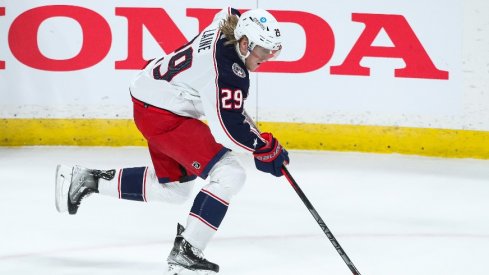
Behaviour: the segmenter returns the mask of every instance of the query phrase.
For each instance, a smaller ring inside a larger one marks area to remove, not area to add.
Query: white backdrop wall
[[[458,129],[489,130],[489,3],[482,0],[442,0],[422,1],[378,0],[330,2],[306,0],[302,1],[154,1],[121,0],[117,1],[73,1],[42,0],[8,1],[0,0],[0,118],[131,118],[132,112],[127,85],[138,70],[117,68],[117,63],[126,59],[134,46],[134,29],[128,33],[128,26],[135,23],[122,14],[125,8],[162,8],[172,21],[164,20],[159,28],[148,25],[143,29],[142,56],[146,59],[157,57],[165,53],[154,34],[160,28],[176,42],[179,34],[188,41],[198,33],[203,16],[202,10],[217,9],[228,6],[244,9],[259,7],[272,10],[283,24],[284,49],[279,61],[264,68],[265,72],[252,75],[251,96],[246,105],[258,119],[266,121],[399,126]],[[71,10],[80,10],[102,21],[88,26],[74,15],[68,15]],[[78,57],[93,58],[93,64],[81,68],[59,69],[56,64],[81,64],[88,61],[74,61]],[[370,75],[357,75],[361,69],[352,58],[359,53],[361,66],[370,68]],[[171,43],[163,42],[164,48],[171,49]],[[339,67],[351,58],[353,63]],[[92,33],[100,33],[100,37],[91,37]],[[89,46],[93,54],[85,52]],[[192,13],[201,13],[200,19]],[[178,28],[172,30],[171,22]]]

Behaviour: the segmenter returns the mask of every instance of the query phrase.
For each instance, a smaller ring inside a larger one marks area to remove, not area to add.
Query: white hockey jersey
[[[172,53],[150,62],[142,72],[135,78],[130,87],[131,96],[135,99],[155,107],[167,110],[179,115],[198,119],[204,118],[207,122],[216,141],[229,149],[236,151],[253,151],[265,144],[256,129],[246,121],[244,114],[244,105],[249,89],[249,73],[239,56],[234,45],[225,45],[227,39],[219,30],[220,23],[229,15],[240,15],[236,9],[228,8],[219,12],[209,26],[189,42]]]

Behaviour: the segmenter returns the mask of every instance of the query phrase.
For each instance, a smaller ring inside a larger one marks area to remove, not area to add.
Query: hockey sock
[[[194,246],[202,250],[203,251],[219,227],[228,209],[229,203],[206,189],[202,189],[196,197],[190,211],[186,229],[183,234],[183,237]]]
[[[164,184],[160,184],[157,178],[153,168],[147,167],[136,167],[134,168],[127,168],[117,169],[114,178],[110,180],[106,180],[100,177],[98,190],[100,194],[123,199],[148,202],[153,201],[175,203],[181,203],[185,201],[191,192],[193,185],[193,181],[186,182],[182,183],[178,182],[171,182]]]

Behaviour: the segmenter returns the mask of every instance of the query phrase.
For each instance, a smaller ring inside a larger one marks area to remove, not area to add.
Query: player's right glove
[[[262,133],[261,137],[267,141],[266,145],[258,149],[253,153],[255,160],[255,165],[257,169],[264,172],[269,173],[277,177],[282,176],[281,168],[283,164],[288,164],[289,160],[288,153],[271,133]]]

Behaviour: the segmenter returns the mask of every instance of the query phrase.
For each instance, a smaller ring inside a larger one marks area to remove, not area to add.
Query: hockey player
[[[280,30],[277,20],[267,11],[260,9],[249,10],[241,15],[236,9],[228,8],[216,14],[214,22],[189,42],[170,54],[150,62],[131,83],[130,90],[134,105],[134,122],[147,141],[153,166],[107,170],[88,169],[77,166],[71,167],[58,165],[56,175],[56,205],[59,212],[76,213],[83,197],[92,193],[98,193],[124,199],[143,201],[184,202],[191,193],[195,177],[209,178],[209,183],[203,187],[195,198],[185,228],[178,224],[174,246],[167,258],[170,274],[177,274],[183,269],[211,273],[219,271],[219,266],[205,259],[202,253],[222,222],[233,196],[237,194],[245,182],[245,172],[233,152],[245,151],[253,154],[257,169],[281,177],[281,166],[289,161],[288,153],[271,133],[259,133],[245,114],[244,105],[249,89],[249,71],[253,72],[263,63],[276,57],[282,48]],[[200,121],[200,117],[207,120],[208,125]]]

